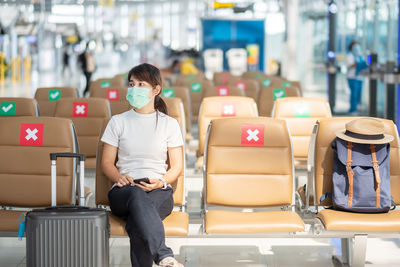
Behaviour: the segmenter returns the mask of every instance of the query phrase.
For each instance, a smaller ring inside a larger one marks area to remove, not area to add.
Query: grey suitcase
[[[44,209],[36,209],[26,214],[26,233],[27,267],[109,267],[109,220],[107,211],[103,209],[83,207],[84,203],[84,163],[85,155],[73,153],[50,153],[52,164],[51,174],[52,194],[52,206]],[[80,206],[56,206],[56,194],[55,190],[56,172],[56,161],[57,157],[75,157],[80,159],[80,188],[79,192],[80,198]]]

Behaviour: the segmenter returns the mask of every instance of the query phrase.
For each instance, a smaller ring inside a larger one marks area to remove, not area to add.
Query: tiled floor
[[[254,239],[248,238],[236,239],[214,238],[167,238],[167,243],[173,250],[178,260],[184,263],[188,267],[196,267],[200,266],[209,267],[225,267],[237,266],[248,267],[271,266],[333,266],[331,256],[340,252],[340,239],[295,239],[291,238],[281,239],[277,238],[265,239]],[[190,151],[187,157],[187,175],[185,185],[187,192],[187,210],[190,215],[190,233],[197,233],[200,225],[200,194],[202,186],[202,179],[200,173],[195,173],[193,168],[195,160],[194,152]],[[366,266],[400,266],[400,239],[368,239]],[[6,87],[0,89],[0,96],[20,96],[33,97],[36,86],[67,85],[77,86],[83,84],[80,78],[70,79],[67,84],[61,80],[55,80],[53,73],[34,75],[32,84],[14,84],[7,83]],[[25,238],[21,242],[16,238],[0,238],[0,267],[7,267],[26,266]],[[112,267],[123,266],[130,266],[129,251],[129,240],[125,238],[110,238],[110,263]],[[86,184],[94,191],[94,171],[86,171]],[[338,103],[344,109],[347,105],[342,98]],[[89,201],[90,206],[94,206],[94,196]],[[318,93],[310,93],[309,96],[323,96]]]

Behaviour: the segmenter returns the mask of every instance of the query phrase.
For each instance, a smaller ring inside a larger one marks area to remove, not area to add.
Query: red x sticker
[[[217,87],[217,90],[218,96],[229,96],[229,87],[223,86],[219,86],[221,87]]]
[[[76,102],[74,103],[73,104],[73,117],[87,117],[88,115],[88,103],[86,102]]]
[[[108,89],[107,92],[107,99],[110,101],[114,101],[119,99],[119,90],[117,89]]]
[[[244,146],[264,146],[264,125],[254,124],[243,124],[241,127],[241,145]]]
[[[38,124],[22,123],[20,129],[20,145],[25,146],[42,146],[43,144],[43,134],[44,124]]]
[[[236,105],[233,103],[222,103],[221,108],[221,116],[224,117],[229,117],[236,116]]]
[[[242,81],[238,81],[237,83],[236,81],[236,87],[241,89],[245,91],[246,91],[246,83]]]

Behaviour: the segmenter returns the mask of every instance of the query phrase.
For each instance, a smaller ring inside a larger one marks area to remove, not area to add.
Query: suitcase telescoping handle
[[[84,206],[85,201],[84,192],[84,163],[86,156],[85,154],[73,153],[50,153],[51,167],[51,204],[52,206],[56,206],[56,161],[58,157],[67,158],[78,158],[80,162],[79,164],[80,168],[80,189],[79,204],[80,206]]]

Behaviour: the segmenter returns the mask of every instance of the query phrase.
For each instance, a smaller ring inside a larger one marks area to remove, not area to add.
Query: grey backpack
[[[389,160],[390,150],[390,144],[380,144],[374,145],[353,143],[337,138],[330,144],[334,150],[333,171],[333,193],[331,197],[334,209],[356,212],[369,213],[381,213],[389,211],[393,202],[391,197]]]

